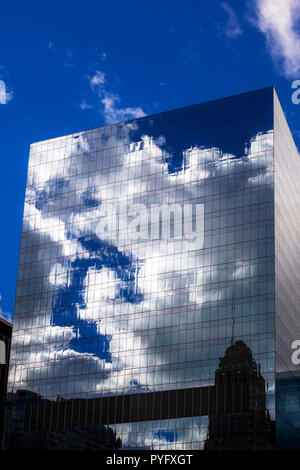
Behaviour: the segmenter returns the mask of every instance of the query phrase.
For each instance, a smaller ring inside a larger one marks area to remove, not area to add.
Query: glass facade
[[[18,431],[27,433],[83,429],[105,425],[114,430],[121,439],[123,448],[172,449],[272,448],[274,441],[276,363],[276,315],[275,270],[274,111],[274,89],[261,90],[37,143],[31,145],[19,264],[8,390],[16,411],[6,434],[7,441]],[[239,436],[246,428],[251,430],[243,442]]]
[[[300,338],[300,224],[299,213],[300,193],[299,189],[300,169],[300,161],[299,154],[292,137],[276,93],[274,93],[274,137],[275,197],[275,237],[276,323],[276,424],[278,448],[300,448],[299,406],[300,402],[299,377],[299,365],[295,365],[291,360],[292,343]]]

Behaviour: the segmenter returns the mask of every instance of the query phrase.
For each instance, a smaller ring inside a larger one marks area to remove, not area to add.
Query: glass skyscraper
[[[31,144],[21,244],[8,387],[9,415],[6,419],[5,445],[9,447],[37,445],[37,435],[46,448],[54,447],[64,434],[75,448],[77,436],[87,435],[96,449],[99,435],[109,432],[123,449],[271,449],[285,446],[288,434],[300,448],[299,429],[287,410],[287,402],[283,396],[297,367],[291,362],[292,342],[300,337],[300,231],[299,204],[300,159],[274,89],[270,87],[260,90],[36,143]],[[276,381],[281,383],[280,394],[276,395]]]

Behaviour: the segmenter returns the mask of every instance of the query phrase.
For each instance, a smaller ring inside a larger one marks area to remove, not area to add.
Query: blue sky
[[[300,0],[255,0],[251,2],[236,0],[221,1],[171,0],[144,2],[132,0],[125,2],[119,0],[103,1],[56,1],[50,2],[7,2],[1,6],[0,51],[0,94],[1,207],[2,227],[0,234],[1,265],[0,274],[0,315],[8,319],[13,309],[28,156],[30,143],[111,123],[201,102],[271,85],[275,86],[297,145],[300,146],[300,106],[292,103],[292,82],[300,78]]]

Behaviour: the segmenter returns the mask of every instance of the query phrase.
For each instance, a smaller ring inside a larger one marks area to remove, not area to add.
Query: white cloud
[[[89,84],[93,91],[97,92],[97,93],[104,108],[103,112],[106,124],[111,124],[120,121],[142,117],[146,115],[141,107],[119,107],[118,104],[122,101],[118,95],[107,90],[105,86],[106,81],[104,72],[97,70],[93,76],[89,78]],[[84,101],[80,104],[81,109],[86,109],[91,106],[87,105]]]
[[[118,108],[117,103],[121,101],[118,95],[112,93],[104,92],[104,96],[101,101],[104,106],[104,115],[106,123],[109,124],[120,121],[125,120],[137,118],[145,116],[145,114],[141,107],[134,107]]]
[[[240,25],[237,17],[235,13],[228,3],[222,1],[221,5],[222,7],[228,15],[228,21],[227,25],[225,29],[225,32],[228,37],[234,38],[242,34],[244,32],[243,31]]]
[[[98,70],[97,70],[95,74],[90,78],[90,84],[91,88],[99,87],[100,86],[104,85],[105,81],[105,74],[102,72]]]
[[[1,304],[0,306],[0,317],[11,323],[13,322],[13,317],[11,313],[9,312],[4,312],[2,309]],[[2,299],[2,296],[0,293],[0,303]]]
[[[280,63],[281,72],[288,77],[293,76],[300,71],[300,58],[299,54],[300,42],[300,36],[297,30],[297,23],[300,19],[300,4],[299,0],[255,0],[256,14],[255,24],[266,37],[268,47],[273,58]]]

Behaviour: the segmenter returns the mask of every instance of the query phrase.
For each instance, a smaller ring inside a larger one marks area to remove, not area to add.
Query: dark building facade
[[[8,369],[10,348],[12,331],[12,325],[8,322],[2,318],[0,318],[0,449],[2,446],[2,439],[4,420],[4,412],[7,383]]]
[[[50,401],[42,399],[39,395],[25,390],[19,390],[15,393],[8,393],[6,401],[6,411],[4,425],[5,435],[3,444],[3,448],[14,449],[69,450],[118,450],[122,444],[121,440],[111,428],[103,425],[99,425],[99,419],[96,426],[91,425],[86,419],[76,420],[72,423],[68,422],[74,415],[78,413],[78,417],[83,414],[83,410],[85,406],[85,400],[80,401],[81,410],[71,406],[67,407],[64,400],[58,399],[54,404]],[[43,424],[41,425],[40,417],[43,413]],[[50,420],[45,424],[44,419]]]
[[[277,447],[281,435],[294,426],[276,392],[276,383],[283,373],[297,371],[291,360],[291,343],[300,336],[299,262],[300,258],[299,195],[300,161],[274,89],[265,89],[33,144],[30,153],[19,266],[8,390],[6,446],[30,446],[30,442],[42,441],[44,448],[53,448],[53,435],[66,435],[66,447],[75,448],[76,436],[86,434],[89,442],[96,442],[104,427],[111,430],[118,446],[122,440],[122,449],[269,449]]]
[[[276,423],[278,438],[278,449],[300,449],[300,375],[299,371],[296,372],[292,371],[290,372],[283,372],[278,374],[276,384],[277,406],[280,411]]]
[[[215,413],[210,415],[209,419],[208,438],[205,444],[205,450],[272,450],[274,445],[274,424],[266,407],[266,386],[265,381],[260,372],[260,368],[253,359],[251,351],[242,341],[238,341],[227,349],[224,357],[220,359],[220,363],[215,375],[216,396],[222,396],[225,405],[223,409],[217,409]],[[241,406],[236,406],[240,400]]]

